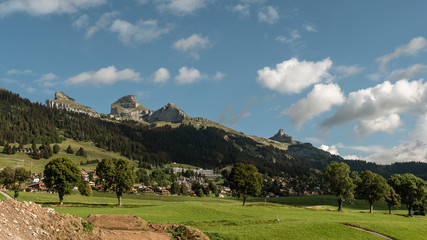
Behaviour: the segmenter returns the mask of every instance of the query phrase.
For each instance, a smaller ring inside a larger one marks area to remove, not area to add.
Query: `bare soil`
[[[59,214],[50,208],[43,208],[38,204],[30,202],[19,202],[12,199],[4,201],[0,201],[0,239],[5,240],[39,240],[85,239],[102,240],[100,239],[113,240],[164,240],[176,239],[203,240],[208,240],[209,238],[199,230],[189,226],[177,225],[148,224],[142,219],[135,216],[127,215],[90,215],[85,221],[94,224],[93,228],[89,229],[87,223],[80,218],[70,215]]]

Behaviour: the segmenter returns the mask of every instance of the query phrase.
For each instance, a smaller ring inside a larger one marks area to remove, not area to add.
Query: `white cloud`
[[[303,61],[299,62],[297,58],[292,58],[276,65],[276,69],[272,69],[269,67],[265,67],[262,69],[257,71],[258,74],[257,81],[265,87],[283,93],[300,93],[304,89],[313,84],[317,83],[331,76],[328,72],[332,65],[332,61],[328,58],[317,62]]]
[[[220,117],[219,122],[223,124],[227,124],[234,125],[241,121],[241,120],[250,116],[252,115],[249,111],[250,106],[255,103],[258,99],[254,96],[251,96],[245,103],[243,107],[240,112],[236,113],[233,111],[232,106],[231,104],[227,105]]]
[[[344,124],[355,121],[361,120],[374,122],[382,117],[400,113],[413,112],[419,114],[424,107],[427,96],[427,85],[422,80],[416,81],[401,80],[393,84],[387,81],[370,88],[360,90],[349,94],[346,103],[339,107],[336,113],[330,118],[324,120],[321,125],[323,127],[331,127]],[[387,120],[395,123],[390,126],[396,126],[397,122],[395,117]],[[386,120],[387,118],[382,119]]]
[[[153,81],[156,83],[163,84],[167,82],[171,77],[169,71],[165,68],[161,67],[163,68],[159,68],[154,74]]]
[[[32,74],[33,72],[33,71],[29,69],[23,70],[22,70],[13,69],[9,70],[5,73],[9,75],[20,74],[24,74],[24,75],[28,74]]]
[[[140,81],[140,74],[131,69],[126,68],[120,71],[112,65],[108,67],[99,69],[98,71],[92,71],[80,73],[80,74],[70,78],[65,81],[65,85],[74,85],[91,84],[95,85],[106,84],[110,85],[120,81]]]
[[[294,42],[296,40],[301,38],[301,36],[297,30],[293,30],[288,37],[281,35],[276,37],[275,40],[282,43],[289,43],[287,44]]]
[[[53,73],[46,73],[38,79],[34,81],[37,82],[39,86],[46,87],[53,87],[56,83],[53,81],[55,80],[59,77]]]
[[[392,134],[396,128],[398,128],[402,123],[398,114],[393,114],[386,116],[382,116],[378,118],[371,120],[361,120],[359,124],[360,125],[355,126],[353,130],[356,137],[360,138],[364,138],[369,135],[376,132],[380,131]]]
[[[422,141],[417,140],[417,141],[407,143],[396,146],[390,149],[385,149],[372,154],[366,157],[367,161],[375,162],[381,164],[390,164],[396,162],[403,162],[418,161],[427,163],[427,144]]]
[[[310,24],[304,24],[303,26],[306,31],[311,32],[318,32],[318,31],[315,27],[314,25]]]
[[[316,84],[311,92],[308,94],[306,98],[300,100],[296,103],[292,104],[289,108],[285,110],[282,114],[290,117],[292,123],[296,128],[300,129],[305,122],[310,119],[322,113],[330,110],[334,105],[338,105],[342,104],[345,100],[344,94],[341,91],[340,87],[336,84],[330,84],[326,85],[322,84]]]
[[[36,90],[38,89],[31,87],[27,87],[26,90],[28,93],[32,94],[38,91]]]
[[[326,151],[334,155],[339,155],[339,153],[337,147],[334,145],[329,146],[327,145],[322,145],[318,148],[324,151]]]
[[[411,134],[411,139],[414,139],[419,140],[425,142],[427,142],[427,114],[425,114],[420,116],[419,116],[414,129],[412,133]]]
[[[199,59],[199,56],[198,51],[204,49],[205,49],[211,46],[211,44],[208,38],[209,37],[204,37],[203,38],[201,34],[194,34],[186,38],[182,38],[178,40],[173,44],[173,48],[180,51],[186,52],[193,56],[195,59]]]
[[[176,77],[175,75],[175,82],[180,85],[189,84],[190,84],[194,83],[198,81],[206,78],[206,75],[200,73],[200,71],[192,67],[191,68],[187,68],[186,66],[179,68],[179,73]]]
[[[427,73],[427,65],[420,64],[416,64],[404,69],[397,69],[393,71],[392,72],[392,73],[387,76],[386,79],[394,81],[395,80],[405,79],[412,78],[415,76],[417,76],[422,75]]]
[[[21,12],[36,16],[54,14],[74,13],[80,10],[85,9],[97,6],[106,3],[106,0],[8,0],[0,3],[0,16],[4,16],[15,13]]]
[[[119,12],[115,11],[111,12],[109,12],[102,14],[100,18],[98,20],[94,25],[87,28],[85,36],[87,38],[91,38],[94,34],[100,30],[107,29],[112,23],[114,18],[119,15]]]
[[[168,27],[160,28],[158,25],[156,20],[151,20],[145,21],[141,20],[134,24],[121,20],[115,20],[111,27],[110,26],[110,31],[117,32],[120,40],[126,45],[130,45],[146,43],[158,38],[162,35],[168,33],[173,27]]]
[[[160,11],[168,11],[176,15],[181,16],[192,14],[196,11],[206,6],[206,0],[157,0],[158,6],[157,6]]]
[[[217,81],[223,79],[226,75],[223,73],[219,71],[218,70],[214,76],[213,75],[213,80]]]
[[[258,16],[258,20],[261,22],[265,22],[270,24],[274,24],[276,22],[280,19],[280,17],[277,11],[277,8],[273,6],[266,6],[259,9]]]
[[[89,18],[87,14],[82,14],[84,15],[81,15],[78,19],[74,21],[72,25],[75,29],[79,29],[86,28],[89,24]]]
[[[353,75],[355,75],[363,71],[363,68],[358,66],[359,65],[353,65],[349,66],[338,66],[334,67],[334,71],[336,74],[338,79],[342,79],[347,78]]]
[[[418,38],[414,38],[406,45],[396,48],[394,52],[380,57],[375,60],[379,63],[379,70],[383,72],[384,71],[386,70],[386,65],[392,60],[398,58],[402,56],[409,56],[407,55],[413,56],[415,55],[422,50],[425,50],[427,46],[427,40],[422,37],[416,37]]]
[[[232,9],[233,12],[237,12],[238,13],[242,16],[244,17],[248,17],[250,14],[250,5],[248,4],[239,4],[235,5]]]

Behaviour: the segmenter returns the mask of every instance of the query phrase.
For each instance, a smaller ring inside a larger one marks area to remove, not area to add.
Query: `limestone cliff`
[[[68,96],[65,93],[58,91],[55,94],[55,99],[53,100],[46,100],[46,103],[47,107],[52,108],[64,110],[71,112],[82,113],[86,114],[92,117],[101,117],[99,116],[101,115],[91,108],[80,104],[74,101],[76,100]]]
[[[130,118],[134,120],[142,120],[149,123],[152,123],[161,121],[175,123],[180,123],[185,119],[190,118],[182,110],[173,104],[169,103],[163,107],[155,111],[153,111],[145,107],[138,101],[136,99],[134,95],[129,95],[121,98],[115,102],[111,106],[111,115],[115,116],[119,116],[122,118]]]
[[[285,133],[283,129],[280,129],[278,133],[269,139],[279,142],[283,143],[292,144],[299,144],[302,142],[297,141],[290,136],[286,134]]]

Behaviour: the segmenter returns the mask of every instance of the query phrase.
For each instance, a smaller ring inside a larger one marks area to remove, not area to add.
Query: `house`
[[[29,186],[22,188],[25,189],[23,190],[27,192],[42,191],[46,191],[48,190],[43,182],[37,182],[39,183],[35,183],[28,185]]]
[[[148,187],[145,188],[141,190],[143,191],[140,192],[145,193],[154,193],[154,190],[152,188]]]
[[[162,191],[161,189],[161,194],[164,195],[170,195],[170,194],[169,190],[165,189],[163,189]]]

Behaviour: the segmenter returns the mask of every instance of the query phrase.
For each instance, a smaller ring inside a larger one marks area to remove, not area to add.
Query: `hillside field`
[[[80,166],[80,162],[85,162],[88,160],[92,160],[96,159],[101,160],[105,158],[117,158],[128,159],[122,156],[118,153],[107,151],[97,147],[93,143],[87,142],[81,142],[75,141],[71,139],[67,139],[61,143],[58,143],[60,150],[58,154],[54,154],[51,158],[47,159],[34,160],[28,155],[24,153],[18,153],[11,155],[7,155],[2,153],[4,147],[0,147],[0,168],[3,168],[7,166],[15,166],[24,167],[34,173],[40,173],[44,171],[44,166],[51,160],[60,157],[67,157],[72,159],[74,163],[76,163],[80,169],[95,170],[97,164],[92,164]],[[81,146],[87,153],[87,157],[76,156],[75,154],[69,154],[65,152],[68,146],[71,146],[75,153]],[[31,144],[23,146],[26,148],[31,148]],[[10,159],[24,160],[20,161],[9,160]],[[41,146],[38,143],[37,147]],[[53,147],[54,143],[50,145]]]
[[[223,199],[208,197],[200,198],[196,197],[141,195],[125,195],[123,199],[124,206],[120,208],[116,206],[117,199],[115,194],[101,193],[95,192],[93,197],[85,197],[75,194],[65,197],[63,207],[57,207],[58,199],[57,194],[35,193],[20,193],[19,201],[33,201],[52,208],[61,213],[66,213],[85,218],[92,214],[128,214],[140,217],[150,223],[169,223],[191,225],[201,230],[213,239],[365,239],[385,239],[375,235],[348,227],[346,224],[362,227],[398,239],[427,239],[427,218],[423,216],[405,217],[406,210],[394,210],[392,215],[388,214],[387,206],[382,202],[374,204],[375,214],[368,214],[369,205],[363,200],[357,200],[352,204],[344,203],[344,212],[336,212],[336,202],[334,196],[307,196],[264,199],[265,198],[250,198],[245,208],[241,201],[228,198]]]

